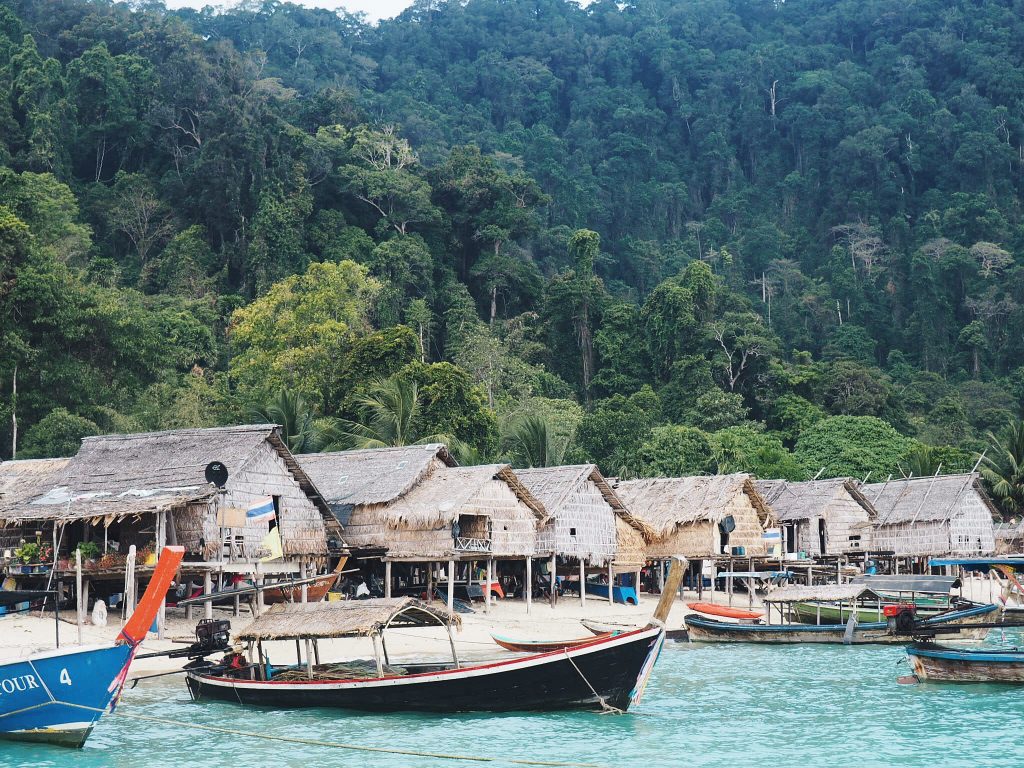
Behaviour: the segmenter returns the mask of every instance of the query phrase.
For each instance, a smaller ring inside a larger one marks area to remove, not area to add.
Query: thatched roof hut
[[[482,557],[523,557],[536,553],[538,521],[546,519],[545,507],[528,490],[508,465],[500,464],[458,468],[443,445],[430,445],[301,455],[299,459],[326,496],[326,500],[345,525],[347,543],[353,547],[380,551],[391,559],[420,560],[478,559]]]
[[[236,634],[237,639],[244,641],[261,641],[303,639],[319,639],[379,635],[389,627],[429,626],[433,625],[461,627],[461,617],[440,606],[428,604],[409,597],[398,597],[348,601],[308,603],[283,603],[275,605]]]
[[[32,459],[0,462],[0,510],[8,508],[44,493],[51,487],[53,478],[63,471],[70,460],[69,458],[54,458],[52,459]],[[19,523],[12,520],[6,525],[0,522],[0,550],[10,549],[18,546],[22,539],[33,540],[37,528],[34,521],[24,521]]]
[[[792,482],[784,480],[757,480],[755,486],[783,528],[787,552],[807,551],[811,556],[837,555],[868,550],[870,546],[870,523],[876,516],[874,509],[851,477],[800,482]]]
[[[411,491],[430,473],[438,468],[456,466],[455,461],[444,444],[421,445],[297,455],[296,459],[311,478],[338,520],[347,527],[354,509],[361,506],[387,504],[395,501]]]
[[[83,521],[110,526],[117,523],[119,544],[152,542],[155,515],[169,512],[168,541],[178,543],[208,559],[219,557],[222,546],[217,510],[236,507],[243,510],[263,498],[272,497],[285,555],[325,554],[328,533],[340,538],[340,527],[316,489],[286,447],[275,424],[87,437],[78,453],[31,498],[22,498],[9,505],[0,502],[0,519],[8,524],[26,521],[50,521],[58,524]],[[271,524],[246,520],[243,547],[254,557]],[[205,469],[212,462],[224,463],[229,477],[222,492],[205,478]]]
[[[844,584],[822,585],[816,586],[794,585],[784,586],[769,593],[765,598],[765,602],[778,603],[799,603],[811,601],[834,602],[848,602],[860,599],[868,599],[874,601],[884,600],[874,589],[864,583],[846,583]]]
[[[654,530],[630,513],[594,464],[581,465],[517,470],[516,474],[535,497],[540,500],[551,517],[538,534],[538,548],[587,561],[592,564],[605,566],[610,563],[620,571],[631,572],[643,567],[646,561],[645,554],[646,545],[654,539]]]
[[[763,531],[773,516],[748,474],[739,474],[670,478],[652,478],[618,482],[614,489],[627,508],[654,531],[656,538],[646,551],[649,558],[665,558],[680,554],[690,559],[712,557],[722,554],[724,547],[743,547],[747,555],[761,555],[765,553]],[[730,516],[735,527],[724,543],[721,524]]]
[[[901,556],[959,555],[991,554],[995,549],[993,518],[999,515],[982,484],[978,472],[894,480],[861,486],[861,491],[879,513],[873,531],[872,549]]]
[[[994,532],[996,555],[1024,553],[1024,522],[1006,522],[996,524]]]

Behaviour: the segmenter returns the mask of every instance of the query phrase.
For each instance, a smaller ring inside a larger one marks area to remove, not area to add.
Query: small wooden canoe
[[[581,624],[594,635],[617,634],[634,631],[642,627],[632,624],[598,622],[588,619],[581,619]]]
[[[264,602],[269,605],[277,603],[292,602],[297,603],[302,601],[302,585],[297,586],[268,587],[264,591]],[[331,572],[307,584],[307,602],[318,602],[324,599],[338,578],[339,573]]]
[[[746,610],[704,602],[689,602],[686,606],[694,611],[709,615],[741,620],[754,620],[762,617],[764,613]]]
[[[617,632],[607,632],[597,635],[592,635],[587,637],[565,640],[517,640],[492,633],[491,637],[498,645],[508,650],[518,652],[543,653],[575,648],[609,639],[617,635]]]

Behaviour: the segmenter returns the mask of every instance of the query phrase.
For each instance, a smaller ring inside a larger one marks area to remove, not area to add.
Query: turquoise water
[[[761,767],[770,761],[779,766],[1024,766],[1024,689],[1002,686],[898,685],[895,677],[908,669],[895,663],[905,654],[897,647],[694,645],[667,643],[642,705],[623,717],[590,713],[435,716],[419,715],[383,716],[317,711],[248,710],[228,704],[191,702],[180,678],[151,681],[124,693],[123,711],[244,730],[365,745],[524,759],[574,761],[618,768],[668,766]],[[0,766],[47,766],[77,768],[182,765],[326,768],[330,766],[393,768],[408,766],[463,768],[494,764],[374,754],[202,732],[114,716],[104,716],[84,750],[76,751],[0,742]]]

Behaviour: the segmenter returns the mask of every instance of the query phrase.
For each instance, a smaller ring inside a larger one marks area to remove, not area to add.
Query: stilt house
[[[773,518],[771,512],[747,473],[676,478],[655,478],[621,481],[615,487],[616,493],[630,511],[654,531],[655,539],[647,548],[647,558],[664,559],[678,554],[691,558],[709,558],[728,553],[739,546],[747,556],[764,555],[763,531]]]
[[[430,445],[301,455],[298,459],[323,492],[330,507],[345,525],[346,541],[353,548],[377,552],[389,559],[423,562],[493,558],[523,558],[537,553],[537,526],[547,517],[543,506],[528,490],[508,465],[500,464],[458,468],[444,445]]]
[[[274,424],[86,437],[77,455],[26,498],[24,494],[11,504],[0,502],[0,520],[9,525],[46,525],[57,531],[53,538],[64,543],[61,552],[81,541],[100,541],[105,552],[124,555],[132,543],[141,549],[169,544],[183,545],[192,560],[251,563],[268,556],[264,541],[272,527],[278,529],[284,560],[326,555],[330,538],[341,544],[341,528],[307,476],[286,447]],[[245,511],[266,498],[274,511],[258,520],[248,518]],[[222,488],[209,480],[207,469],[218,462],[227,473]]]
[[[758,480],[754,485],[783,528],[784,547],[787,552],[805,551],[811,556],[839,555],[870,550],[870,524],[875,518],[875,510],[860,491],[855,480],[847,477],[803,482],[791,482],[784,480]]]
[[[580,560],[590,565],[606,567],[610,564],[617,573],[635,572],[646,564],[646,546],[656,536],[652,529],[630,513],[594,464],[581,465],[517,470],[516,474],[535,497],[540,500],[551,517],[540,530],[538,548]]]
[[[891,552],[897,556],[966,555],[990,554],[995,551],[994,518],[998,512],[984,489],[977,473],[892,480],[862,486],[861,491],[878,512],[874,527],[872,549],[881,552]]]
[[[0,511],[44,493],[52,486],[52,479],[64,469],[71,459],[65,458],[33,459],[10,461],[0,463]],[[37,532],[42,536],[42,530],[32,521],[1,520],[0,525],[0,554],[18,547],[21,541],[35,541]]]

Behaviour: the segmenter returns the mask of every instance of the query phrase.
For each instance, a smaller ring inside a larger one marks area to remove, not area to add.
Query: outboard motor
[[[883,613],[887,620],[889,632],[894,635],[911,635],[915,633],[917,627],[916,614],[916,606],[912,604],[900,603],[902,604],[884,606]]]

